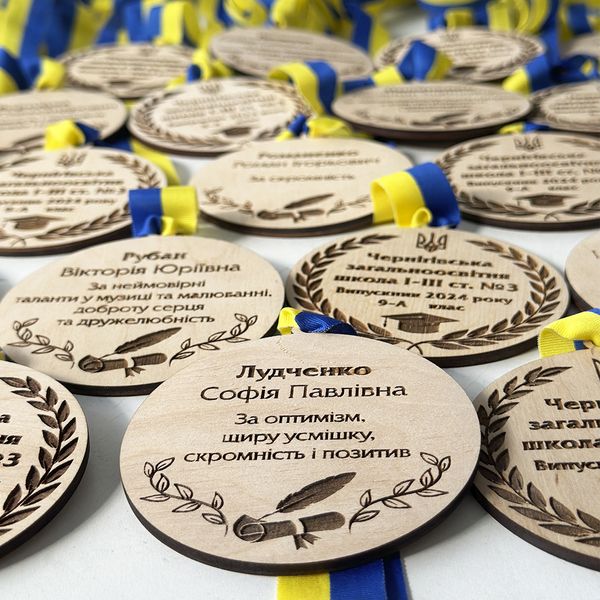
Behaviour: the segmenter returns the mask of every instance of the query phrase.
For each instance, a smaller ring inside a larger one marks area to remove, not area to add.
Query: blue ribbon
[[[357,335],[355,329],[349,324],[321,314],[303,311],[296,315],[295,320],[300,330],[305,333],[333,333],[347,335]]]
[[[413,167],[408,170],[416,182],[420,189],[426,206],[430,211],[432,215],[432,220],[429,225],[434,227],[445,226],[456,227],[460,222],[461,216],[456,197],[449,182],[442,169],[435,163],[428,162]]]
[[[131,216],[133,237],[142,237],[155,234],[160,234],[162,229],[162,221],[163,209],[161,199],[161,189],[149,189],[129,190],[129,211]]]

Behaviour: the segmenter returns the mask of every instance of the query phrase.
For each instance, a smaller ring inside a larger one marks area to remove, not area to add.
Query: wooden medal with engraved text
[[[600,512],[598,502],[600,490],[597,431],[600,421],[600,354],[594,349],[572,352],[531,362],[510,372],[486,388],[475,400],[482,434],[482,450],[475,484],[476,494],[486,509],[506,527],[529,542],[552,554],[592,569],[600,570]]]
[[[381,68],[398,63],[403,59],[412,42],[418,40],[446,54],[452,62],[452,67],[449,73],[450,77],[478,82],[492,81],[502,79],[543,53],[544,45],[535,38],[508,31],[491,31],[486,28],[466,27],[451,29],[440,29],[421,35],[395,40],[388,44],[378,55],[375,60],[377,68]]]
[[[87,147],[52,152],[40,151],[9,155],[0,161],[0,255],[47,254],[68,251],[125,234],[131,226],[128,208],[127,194],[129,189],[159,188],[166,185],[166,177],[158,168],[148,161],[133,154],[117,150]]]
[[[98,129],[102,139],[108,137],[120,129],[127,119],[127,110],[124,104],[116,98],[104,93],[67,88],[58,90],[28,91],[0,96],[0,151],[25,151],[43,147],[45,129],[48,125],[67,119],[82,123]]]
[[[214,55],[230,67],[241,73],[258,77],[266,77],[273,68],[287,63],[313,61],[326,61],[334,68],[341,79],[355,79],[368,76],[373,71],[373,65],[367,53],[358,47],[340,38],[292,28],[233,28],[216,35],[211,42],[211,50]]]
[[[188,47],[167,45],[159,46],[147,43],[120,45],[107,44],[70,53],[60,58],[67,69],[68,80],[71,84],[88,88],[100,89],[124,99],[138,98],[163,88],[174,78],[185,73],[192,61],[193,49]]]
[[[498,360],[517,353],[533,345],[540,328],[562,316],[567,309],[569,298],[566,285],[556,270],[539,258],[522,249],[497,240],[466,232],[438,229],[404,229],[388,226],[337,239],[314,250],[294,266],[287,282],[287,299],[294,307],[319,312],[351,324],[359,334],[411,350],[443,366],[462,366]]]
[[[356,129],[374,135],[392,139],[412,141],[444,141],[465,139],[494,132],[504,124],[523,118],[530,111],[530,103],[524,96],[490,85],[456,82],[413,82],[396,85],[364,88],[340,96],[333,104],[333,110],[336,115],[352,124]]]
[[[203,215],[225,226],[257,234],[279,236],[303,236],[345,231],[369,225],[372,221],[370,185],[373,179],[409,168],[412,164],[405,155],[385,145],[365,140],[353,140],[351,145],[344,139],[316,139],[302,138],[285,142],[256,142],[237,152],[226,155],[203,167],[193,178],[191,184],[197,188]]]
[[[592,137],[563,133],[538,132],[525,134],[499,135],[471,141],[451,148],[437,160],[455,191],[461,211],[468,219],[516,229],[556,230],[577,229],[600,225],[600,140]]]
[[[0,556],[4,555],[34,535],[58,513],[72,495],[83,476],[88,456],[88,432],[85,416],[76,399],[61,385],[46,375],[23,366],[0,360]]]
[[[139,408],[128,427],[121,449],[121,475],[125,493],[136,515],[155,537],[183,554],[221,568],[261,574],[294,574],[344,568],[385,554],[432,527],[453,508],[469,483],[477,461],[480,441],[475,411],[463,390],[438,367],[407,351],[358,337],[327,334],[300,334],[263,339],[210,355],[206,362],[195,362],[159,387]]]
[[[213,155],[238,150],[248,142],[274,139],[299,114],[311,114],[311,110],[290,83],[237,77],[202,81],[155,93],[140,101],[132,110],[128,126],[131,132],[145,144],[168,152],[193,155]]]
[[[10,359],[48,373],[74,390],[95,395],[133,395],[147,392],[188,364],[235,344],[262,337],[274,325],[283,302],[283,285],[278,274],[271,265],[251,251],[224,241],[194,237],[171,237],[152,236],[109,243],[86,249],[51,263],[14,286],[0,303],[0,345]]]
[[[565,84],[541,90],[530,96],[534,111],[530,119],[534,122],[549,126],[554,129],[600,135],[600,81],[589,81],[584,83]]]
[[[574,302],[581,311],[600,307],[600,290],[598,283],[600,276],[600,233],[595,233],[578,244],[570,253],[565,264],[565,277],[570,287]]]

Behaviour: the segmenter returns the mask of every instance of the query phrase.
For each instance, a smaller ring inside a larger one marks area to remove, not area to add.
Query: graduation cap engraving
[[[386,327],[388,320],[397,321],[397,326],[399,331],[403,331],[411,333],[438,333],[441,325],[445,323],[457,322],[457,320],[424,313],[410,313],[406,314],[383,315],[384,319],[384,327]]]
[[[424,233],[418,233],[417,239],[416,248],[423,249],[430,253],[439,250],[445,250],[447,246],[448,235],[446,234],[440,236],[436,238],[436,234],[432,232],[428,239]]]
[[[558,207],[563,206],[565,200],[573,197],[574,196],[567,195],[544,193],[534,194],[519,197],[518,200],[522,200],[529,201],[532,206],[537,207]]]

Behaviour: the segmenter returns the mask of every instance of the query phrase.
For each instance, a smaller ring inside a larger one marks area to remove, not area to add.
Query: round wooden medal
[[[338,239],[313,251],[294,266],[287,282],[287,297],[293,306],[315,312],[319,312],[351,324],[359,334],[402,347],[422,355],[442,366],[462,366],[497,360],[515,354],[532,345],[540,328],[564,315],[569,301],[566,285],[553,267],[524,250],[487,237],[455,230],[433,229],[404,229],[388,226],[358,235]]]
[[[533,94],[531,98],[533,108],[532,121],[549,126],[554,129],[593,134],[600,134],[600,81],[590,81],[584,83],[566,84],[545,89]]]
[[[461,211],[468,219],[516,229],[558,230],[590,227],[600,225],[600,195],[597,190],[600,180],[600,140],[590,137],[564,133],[537,132],[525,134],[499,135],[467,142],[449,149],[437,161],[444,171],[457,196]]]
[[[75,390],[96,395],[131,395],[147,392],[191,362],[232,345],[261,337],[273,326],[283,302],[283,285],[276,270],[263,259],[246,249],[223,241],[193,237],[171,237],[151,236],[114,242],[83,250],[54,262],[28,277],[9,291],[0,304],[0,345],[10,359],[48,373]]]
[[[138,98],[163,88],[174,78],[184,73],[192,61],[193,49],[188,47],[165,45],[161,46],[145,43],[117,45],[109,44],[71,53],[63,57],[62,61],[66,68],[69,82],[73,85],[103,90],[124,99]]]
[[[475,486],[478,498],[494,517],[516,534],[546,551],[589,568],[600,570],[600,515],[598,500],[600,489],[597,429],[600,425],[600,356],[596,350],[583,350],[531,362],[507,374],[484,390],[476,400],[482,435],[482,451]]]
[[[374,61],[378,69],[386,66],[396,64],[403,59],[412,42],[419,40],[446,54],[452,62],[451,77],[481,82],[498,80],[508,76],[517,69],[543,53],[544,45],[535,38],[508,31],[491,31],[487,28],[461,27],[454,29],[440,29],[421,35],[395,40],[382,49]]]
[[[600,289],[598,285],[600,273],[600,233],[596,233],[579,243],[570,253],[565,264],[565,276],[571,289],[571,293],[575,304],[581,311],[600,307]]]
[[[349,122],[357,129],[375,135],[392,139],[418,141],[445,141],[455,139],[464,139],[494,132],[502,125],[522,118],[530,109],[529,101],[522,96],[490,85],[480,85],[456,82],[414,82],[387,86],[364,88],[341,96],[333,103],[333,110],[337,116]]]
[[[164,174],[151,163],[130,153],[108,149],[87,147],[53,152],[37,151],[21,154],[13,154],[0,161],[0,255],[29,254],[45,254],[70,251],[76,248],[106,240],[124,233],[130,228],[127,194],[130,189],[163,187],[167,183]]]
[[[0,96],[0,151],[24,151],[42,147],[46,128],[49,124],[68,119],[86,124],[99,130],[102,138],[110,136],[123,126],[127,117],[126,106],[119,100],[106,94],[74,89],[63,89],[61,90],[27,91]]]
[[[374,68],[368,55],[360,48],[339,38],[292,28],[232,28],[214,37],[211,43],[211,50],[216,57],[238,72],[258,77],[266,77],[272,69],[286,63],[312,61],[326,61],[334,68],[341,79],[355,79],[368,76]]]
[[[240,151],[223,156],[202,169],[192,180],[198,191],[202,213],[220,224],[236,229],[264,235],[299,236],[348,230],[368,225],[373,221],[369,186],[373,179],[408,168],[412,165],[405,155],[384,145],[364,140],[353,140],[351,145],[344,139],[315,139],[303,138],[286,142],[262,142],[251,144]]]
[[[88,455],[88,432],[85,416],[76,399],[61,385],[47,376],[22,366],[0,360],[0,556],[12,550],[35,534],[59,512],[74,492],[84,473]]]
[[[199,82],[156,93],[147,97],[133,108],[128,125],[132,133],[143,142],[159,149],[182,154],[211,155],[237,150],[250,141],[274,139],[299,114],[310,114],[311,111],[292,85],[284,82],[262,80],[247,78],[227,78]]]
[[[600,33],[597,32],[575,36],[573,39],[563,45],[561,49],[561,54],[564,56],[569,57],[577,55],[585,55],[600,58]]]
[[[432,527],[456,505],[476,466],[480,443],[476,414],[465,392],[445,373],[427,361],[405,351],[361,338],[326,334],[302,334],[264,339],[211,356],[207,364],[195,363],[159,387],[139,408],[125,434],[121,450],[121,475],[125,493],[138,519],[161,541],[187,556],[222,568],[262,574],[290,574],[343,568],[390,552],[401,543]]]

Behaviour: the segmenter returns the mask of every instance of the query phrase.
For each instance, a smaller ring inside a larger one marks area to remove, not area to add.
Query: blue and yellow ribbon
[[[268,76],[272,79],[291,81],[317,115],[330,114],[333,101],[341,94],[367,87],[393,85],[411,81],[441,80],[451,68],[451,61],[445,54],[420,41],[413,41],[403,58],[398,64],[385,67],[369,77],[341,82],[335,70],[329,63],[322,61],[309,61],[284,64],[272,69]]]
[[[32,57],[19,59],[4,48],[0,48],[0,94],[13,93],[31,88],[40,89],[56,89],[63,86],[65,75],[65,70],[62,64],[52,59],[44,57]]]
[[[349,324],[321,314],[303,311],[287,307],[280,312],[277,328],[281,335],[287,335],[293,332],[296,328],[305,333],[333,333],[349,335],[356,335],[355,329]]]
[[[160,189],[155,188],[130,190],[129,195],[129,210],[132,221],[132,230],[134,238],[157,234],[165,236],[172,235],[191,235],[196,232],[198,221],[198,202],[195,188],[191,186],[177,186]]]
[[[590,346],[600,346],[600,309],[593,308],[587,311],[560,319],[543,328],[538,337],[538,347],[540,356],[544,357],[586,349]]]
[[[371,183],[371,196],[373,208],[373,223],[378,224],[393,221],[400,227],[448,226],[455,227],[460,223],[460,212],[456,197],[442,169],[434,163],[424,163],[401,172],[384,176]]]

